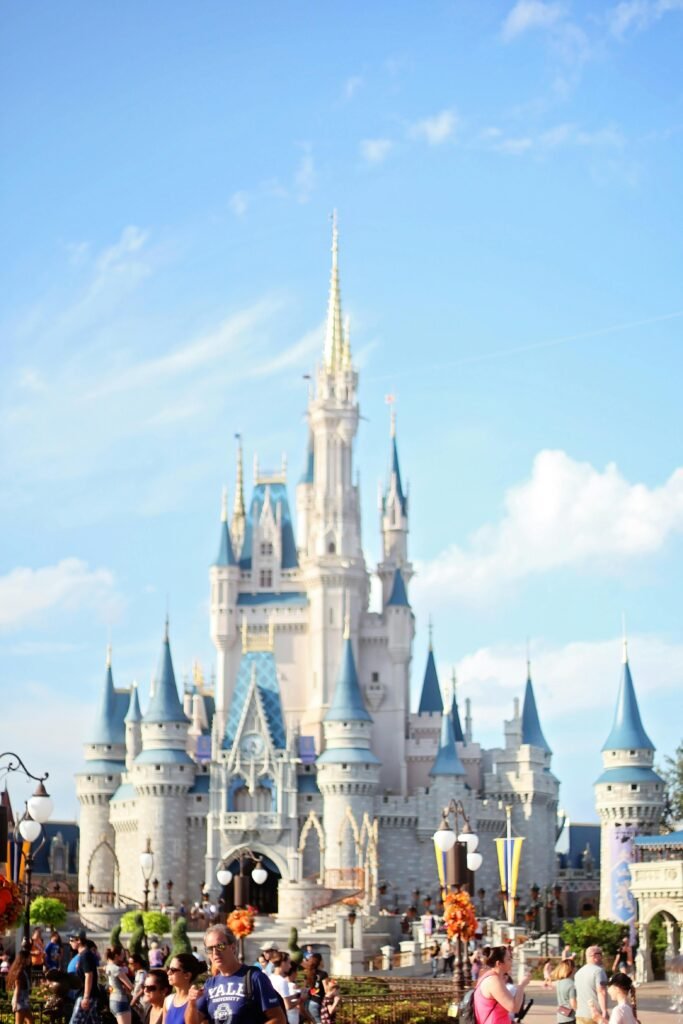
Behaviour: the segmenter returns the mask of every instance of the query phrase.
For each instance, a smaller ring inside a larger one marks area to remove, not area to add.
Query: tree
[[[114,949],[120,945],[120,939],[122,928],[120,921],[116,926],[111,929],[109,941],[110,948]]]
[[[172,932],[172,938],[171,953],[166,963],[167,967],[171,959],[179,954],[184,953],[190,954],[193,952],[192,945],[187,934],[187,920],[184,916],[179,916],[174,924]]]
[[[129,911],[121,917],[121,931],[125,934],[135,934],[137,930],[141,929],[147,934],[154,934],[160,936],[166,934],[170,931],[170,920],[167,914],[155,910],[141,911]]]
[[[298,931],[296,927],[291,927],[288,946],[291,962],[295,965],[299,967],[303,959],[303,952],[298,945]]]
[[[607,957],[616,953],[624,933],[624,927],[615,923],[594,917],[578,918],[573,921],[565,923],[562,929],[561,936],[563,942],[569,945],[575,950],[583,950],[592,945],[600,945]]]
[[[677,748],[673,757],[665,756],[664,765],[661,772],[666,784],[666,799],[663,818],[664,825],[670,830],[675,829],[683,820],[683,741]]]
[[[66,909],[63,903],[58,899],[52,897],[42,896],[37,896],[32,900],[30,911],[30,925],[42,925],[49,928],[55,929],[61,927],[66,923],[67,915]]]

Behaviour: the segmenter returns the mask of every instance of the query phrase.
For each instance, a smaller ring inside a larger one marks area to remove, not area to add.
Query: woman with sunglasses
[[[185,1009],[188,1001],[190,988],[195,979],[207,969],[206,964],[190,953],[173,954],[168,970],[168,977],[174,991],[166,997],[164,1004],[163,1024],[184,1024]]]
[[[165,971],[161,968],[153,968],[148,971],[143,988],[144,996],[147,1001],[143,1019],[144,1024],[163,1024],[164,1010],[164,1003],[170,989],[168,977]]]

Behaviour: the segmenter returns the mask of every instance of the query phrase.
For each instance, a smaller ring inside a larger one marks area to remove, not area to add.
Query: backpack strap
[[[246,972],[244,986],[244,992],[246,1000],[250,1002],[253,1001],[254,996],[253,975],[256,968],[249,966]]]

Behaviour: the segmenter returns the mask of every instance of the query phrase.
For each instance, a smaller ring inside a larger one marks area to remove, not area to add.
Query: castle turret
[[[216,558],[210,569],[210,586],[211,608],[210,613],[211,637],[217,651],[216,668],[216,707],[219,728],[223,727],[230,699],[229,687],[235,672],[231,672],[231,655],[238,658],[237,594],[240,574],[228,525],[228,506],[227,493],[224,489],[222,498],[221,519],[218,550]]]
[[[173,668],[167,619],[159,663],[149,704],[141,723],[142,749],[136,758],[129,776],[137,794],[139,847],[143,850],[146,840],[150,840],[154,856],[155,875],[164,879],[185,879],[188,860],[187,794],[195,779],[196,765],[187,753],[189,722],[179,697]],[[179,898],[186,898],[189,894],[178,892]]]
[[[131,688],[129,706],[124,720],[125,724],[126,759],[126,769],[130,770],[135,759],[140,752],[142,744],[141,735],[141,725],[142,717],[139,700],[137,683],[133,683]]]
[[[129,701],[129,694],[115,689],[112,670],[111,647],[107,651],[105,678],[99,708],[90,739],[84,746],[85,764],[76,776],[77,794],[80,805],[80,822],[79,892],[85,895],[92,889],[97,892],[112,892],[115,887],[115,847],[114,832],[109,819],[109,801],[119,785],[125,766],[126,749],[124,718]]]
[[[412,567],[408,560],[407,542],[408,536],[408,498],[402,483],[397,446],[395,413],[392,409],[391,418],[391,446],[389,475],[386,490],[380,501],[380,512],[382,539],[382,561],[377,568],[383,587],[383,604],[388,602],[393,586],[395,569],[401,569],[404,583],[408,583],[412,575]]]
[[[527,662],[527,675],[521,719],[521,742],[536,747],[550,755],[552,752],[544,736],[540,723],[531,677],[530,663]]]
[[[643,727],[629,664],[627,642],[623,641],[623,666],[612,728],[602,748],[603,771],[595,783],[596,806],[601,822],[601,866],[600,917],[627,924],[635,920],[636,904],[629,891],[630,875],[629,866],[633,859],[633,840],[637,834],[655,832],[661,820],[665,796],[664,782],[653,768],[655,747]]]
[[[428,656],[418,707],[418,714],[425,714],[442,713],[444,709],[443,701],[434,657],[430,626],[430,638]]]
[[[457,752],[451,712],[443,711],[439,747],[429,775],[433,778],[441,777],[458,778],[466,776],[465,769]]]
[[[317,781],[324,800],[324,823],[326,843],[326,867],[330,873],[327,882],[343,883],[345,877],[338,872],[348,872],[347,886],[354,887],[353,871],[359,868],[356,857],[356,845],[353,838],[354,825],[349,818],[349,812],[358,829],[366,812],[372,819],[373,797],[377,789],[380,762],[371,749],[372,718],[365,705],[359,683],[347,619],[344,634],[341,662],[332,701],[324,719],[325,749],[317,759]]]

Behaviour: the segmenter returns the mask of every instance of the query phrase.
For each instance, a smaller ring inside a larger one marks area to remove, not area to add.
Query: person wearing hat
[[[262,946],[261,952],[263,953],[266,959],[266,963],[263,969],[267,975],[272,975],[274,972],[274,965],[272,961],[273,954],[279,952],[277,945],[271,941]]]

